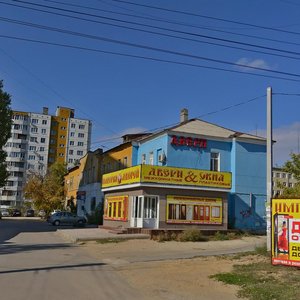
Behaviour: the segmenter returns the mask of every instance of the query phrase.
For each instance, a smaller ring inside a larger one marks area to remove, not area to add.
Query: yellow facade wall
[[[68,200],[73,199],[73,203],[76,204],[76,198],[80,183],[82,179],[83,171],[85,167],[87,159],[87,155],[80,160],[80,165],[71,169],[65,176],[64,178],[65,188],[65,192],[66,200]]]
[[[118,170],[127,168],[132,166],[132,145],[131,143],[127,143],[122,145],[103,153],[102,162],[101,175]]]

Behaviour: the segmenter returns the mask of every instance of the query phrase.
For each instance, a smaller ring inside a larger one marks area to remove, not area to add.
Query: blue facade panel
[[[239,229],[244,229],[264,232],[266,228],[265,214],[266,188],[266,146],[248,143],[234,142],[232,157],[232,176],[234,185],[231,193],[228,198],[229,210],[229,220],[231,227]]]

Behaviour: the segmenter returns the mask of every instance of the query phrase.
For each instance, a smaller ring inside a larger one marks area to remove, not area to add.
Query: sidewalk
[[[240,239],[220,241],[196,242],[179,242],[173,241],[162,243],[157,242],[149,239],[149,235],[145,234],[120,234],[112,233],[105,229],[99,228],[83,228],[79,229],[61,229],[57,230],[57,233],[70,242],[79,242],[115,239],[119,240],[123,239],[130,240],[127,244],[119,243],[112,247],[108,244],[103,244],[101,250],[104,257],[109,258],[123,257],[126,261],[131,262],[160,260],[177,259],[190,258],[202,256],[227,255],[231,254],[254,251],[256,247],[265,246],[267,237],[265,236],[254,236],[244,237]]]
[[[68,229],[58,229],[57,232],[59,234],[67,240],[74,243],[82,241],[93,241],[97,240],[118,239],[149,239],[149,235],[145,234],[119,234],[110,232],[110,230],[100,228],[96,227],[98,228],[80,228],[76,229],[72,228]]]

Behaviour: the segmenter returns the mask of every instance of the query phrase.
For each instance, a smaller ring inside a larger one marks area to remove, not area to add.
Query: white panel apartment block
[[[12,135],[3,148],[7,153],[6,165],[10,175],[7,181],[6,187],[0,188],[0,208],[5,208],[17,206],[21,206],[24,200],[23,189],[27,179],[30,174],[36,174],[45,175],[48,167],[48,158],[50,139],[51,115],[48,115],[48,108],[45,114],[25,112],[13,112],[13,123],[11,131]],[[74,166],[74,163],[87,153],[90,148],[91,140],[91,121],[72,118],[69,119],[68,140],[66,158],[66,162],[69,162],[68,167]],[[73,141],[73,145],[70,147],[70,141]]]
[[[91,122],[88,120],[78,119],[74,118],[69,119],[68,129],[69,127],[68,134],[66,154],[66,160],[68,168],[72,168],[82,157],[86,155],[86,154],[90,148],[91,142]]]

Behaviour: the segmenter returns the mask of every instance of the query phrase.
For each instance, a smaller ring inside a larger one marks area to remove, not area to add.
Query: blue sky
[[[265,136],[266,124],[266,90],[270,85],[273,90],[273,118],[274,138],[277,142],[274,147],[274,165],[280,165],[288,159],[290,153],[299,151],[300,122],[299,118],[300,104],[300,40],[300,3],[296,0],[188,0],[184,1],[164,0],[131,0],[127,1],[97,0],[18,1],[0,0],[0,77],[4,82],[4,89],[12,95],[12,109],[41,112],[43,106],[49,107],[50,113],[54,115],[57,105],[75,108],[75,117],[93,120],[92,148],[103,147],[105,151],[116,144],[117,138],[125,134],[167,127],[178,122],[181,108],[188,108],[190,118],[198,118],[235,130]]]

